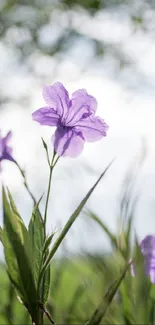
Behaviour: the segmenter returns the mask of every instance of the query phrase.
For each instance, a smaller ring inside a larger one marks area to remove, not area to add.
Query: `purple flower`
[[[0,171],[1,169],[1,161],[4,160],[9,160],[15,162],[15,161],[12,156],[12,147],[11,149],[8,145],[8,141],[9,142],[12,136],[12,132],[10,132],[12,131],[8,132],[6,136],[3,138],[0,132]]]
[[[151,282],[154,284],[155,282],[155,236],[149,235],[148,235],[141,241],[140,245],[140,249],[142,254],[144,258],[144,263],[145,275],[150,277]],[[131,271],[133,276],[135,276],[135,268],[132,263],[132,267]]]
[[[75,91],[72,95],[71,100],[67,91],[61,82],[57,82],[51,86],[45,86],[43,89],[43,97],[47,105],[48,106],[39,109],[32,114],[34,120],[38,122],[42,125],[55,126],[56,130],[52,137],[52,141],[54,145],[55,150],[59,156],[66,156],[75,157],[79,155],[83,149],[85,141],[91,142],[99,140],[106,135],[108,128],[107,124],[100,118],[95,115],[97,107],[97,102],[95,98],[87,93],[86,89],[82,89]]]

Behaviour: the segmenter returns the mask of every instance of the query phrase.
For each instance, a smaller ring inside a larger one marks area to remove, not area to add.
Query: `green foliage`
[[[42,296],[42,303],[45,305],[48,299],[49,292],[50,288],[50,278],[51,280],[50,271],[50,267],[49,265],[45,271],[45,273],[43,279],[42,284],[44,288]],[[53,238],[55,234],[56,233],[52,233],[48,238],[47,236],[44,242],[43,249],[43,262],[45,261],[47,256],[48,256],[49,252],[49,248]]]
[[[0,227],[0,240],[2,243],[3,230],[1,226]]]
[[[109,238],[111,242],[114,246],[115,247],[117,247],[117,241],[115,236],[107,227],[101,220],[98,216],[90,211],[86,214],[89,218],[90,218],[94,220],[95,222],[96,220],[96,222],[107,235]]]
[[[44,285],[42,301],[43,305],[45,305],[48,299],[49,292],[50,288],[50,266],[46,269],[43,280]]]
[[[71,0],[64,0],[64,2],[67,6],[71,7],[70,6],[74,8],[75,6],[79,6],[82,7],[87,10],[91,13],[95,13],[97,11],[103,6],[103,2],[99,0],[83,0],[85,1],[79,0],[75,0],[77,1]]]
[[[52,241],[55,234],[56,233],[52,233],[49,237],[46,237],[43,248],[43,254],[47,254],[46,253],[48,250],[50,246]]]
[[[12,283],[17,290],[20,298],[34,320],[37,306],[37,296],[36,287],[34,282],[34,278],[32,272],[32,266],[33,262],[32,257],[32,252],[28,232],[21,218],[18,213],[10,193],[9,192],[10,202],[10,206],[7,199],[4,188],[3,191],[3,202],[4,220],[3,241],[5,256],[9,277]]]
[[[39,275],[41,267],[43,256],[44,235],[44,231],[43,224],[38,208],[39,202],[34,208],[30,222],[28,227],[28,231],[29,235],[31,248],[32,254],[32,258],[33,264],[32,262],[33,272],[34,278],[36,286],[37,287]]]
[[[108,291],[104,297],[103,298],[101,302],[96,309],[90,319],[87,323],[87,325],[98,325],[102,319],[105,315],[105,312],[106,314],[108,308],[112,301],[118,289],[126,274],[127,270],[129,266],[129,263],[123,270],[121,273],[121,274],[118,279],[114,281],[108,290]]]
[[[56,324],[85,324],[91,316],[102,297],[106,295],[110,287],[113,288],[117,282],[112,281],[119,277],[120,270],[123,265],[122,259],[113,253],[113,255],[107,255],[103,254],[99,256],[90,256],[86,255],[82,257],[73,257],[72,260],[63,259],[53,261],[51,267],[51,286],[47,309],[52,316]],[[101,323],[102,324],[132,324],[155,324],[155,313],[154,309],[155,301],[155,288],[146,277],[140,278],[136,275],[136,277],[132,277],[129,268],[123,281],[111,303]],[[9,285],[3,266],[0,266],[0,280],[2,304],[0,312],[0,324],[11,324],[7,318],[6,312],[8,304],[12,309],[12,324],[16,325],[21,324],[29,324],[29,321],[24,321],[26,317],[26,313],[20,304],[16,301],[16,297],[14,297],[10,306],[9,297]],[[144,285],[146,294],[144,296],[142,287],[144,282]],[[45,318],[45,324],[50,324],[47,318]],[[146,303],[145,308],[141,307]],[[146,323],[146,319],[150,320]]]
[[[35,324],[43,324],[42,320],[44,315],[44,324],[48,324],[53,323],[53,318],[56,324],[81,324],[86,325],[109,324],[123,324],[127,325],[142,324],[155,324],[155,287],[145,273],[143,256],[139,247],[137,237],[132,248],[130,243],[132,228],[133,215],[130,212],[130,218],[124,222],[118,234],[114,234],[96,214],[91,211],[87,212],[87,216],[102,229],[104,235],[108,237],[112,245],[112,253],[105,256],[104,247],[102,255],[95,255],[87,254],[78,258],[54,260],[52,259],[73,223],[76,219],[90,196],[110,165],[109,165],[90,190],[69,219],[62,231],[51,248],[54,233],[48,237],[45,233],[44,223],[39,210],[39,201],[34,208],[27,230],[22,220],[9,191],[7,196],[3,188],[4,229],[1,229],[1,233],[8,273],[11,282],[10,284],[5,276],[3,265],[0,268],[0,275],[1,295],[2,304],[0,310],[0,324],[29,324],[30,321],[27,310],[31,316],[32,320]],[[19,297],[26,309],[23,308],[16,299],[15,289]],[[135,272],[135,277],[131,273],[131,263]]]

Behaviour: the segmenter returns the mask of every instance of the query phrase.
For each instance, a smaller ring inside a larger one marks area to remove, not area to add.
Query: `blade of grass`
[[[127,271],[130,264],[128,263],[124,268],[120,275],[118,279],[113,282],[108,290],[108,291],[92,315],[90,319],[85,325],[98,325],[105,315],[107,310],[111,303],[121,283],[125,276]]]
[[[85,213],[87,214],[86,215],[98,223],[98,224],[106,233],[109,237],[114,246],[117,247],[117,242],[116,238],[112,233],[101,220],[99,217],[90,211],[89,211]]]

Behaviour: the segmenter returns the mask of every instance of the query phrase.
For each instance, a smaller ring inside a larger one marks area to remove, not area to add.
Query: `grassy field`
[[[154,286],[142,271],[140,259],[136,277],[132,277],[130,268],[129,268],[124,279],[107,309],[107,300],[105,295],[114,282],[118,277],[125,263],[127,251],[126,252],[124,244],[122,248],[113,249],[112,255],[92,256],[88,255],[77,257],[70,259],[66,258],[58,260],[53,260],[51,267],[51,285],[49,298],[47,306],[48,311],[54,320],[56,324],[86,324],[90,318],[96,307],[104,298],[103,308],[106,312],[100,324],[127,324],[148,324],[152,325],[155,324],[155,290]],[[21,324],[31,324],[28,313],[21,303],[17,299],[16,293],[11,285],[6,272],[5,266],[1,264],[0,269],[0,297],[1,301],[0,308],[0,324],[11,324],[16,325]],[[45,315],[45,325],[51,323]]]
[[[108,287],[108,284],[111,282],[118,272],[117,268],[112,257],[108,256],[103,257],[97,256],[85,256],[77,258],[58,260],[53,261],[51,268],[51,287],[48,305],[48,310],[57,324],[79,324],[84,323],[88,320],[97,304],[105,293]],[[0,310],[0,324],[31,324],[27,311],[18,300],[14,288],[10,285],[5,266],[1,264],[0,269],[0,297],[1,301]],[[45,323],[50,324],[47,318]]]

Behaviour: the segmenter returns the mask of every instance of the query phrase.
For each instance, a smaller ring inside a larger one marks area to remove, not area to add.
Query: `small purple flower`
[[[106,135],[108,128],[107,124],[100,118],[95,115],[97,107],[97,102],[95,98],[87,93],[86,89],[82,89],[75,91],[72,95],[71,100],[67,91],[61,82],[57,82],[51,86],[46,85],[43,89],[43,97],[47,105],[44,107],[39,109],[32,114],[34,120],[38,122],[42,125],[55,126],[56,130],[52,137],[52,141],[54,145],[55,150],[59,156],[66,156],[75,157],[79,155],[82,151],[84,146],[85,141],[91,142],[99,140]]]
[[[12,136],[12,132],[10,132],[12,131],[8,132],[6,136],[3,138],[0,132],[0,171],[1,169],[1,161],[4,160],[9,160],[15,162],[15,161],[12,156],[12,148],[8,146],[8,142],[9,142]]]
[[[155,236],[149,235],[148,235],[141,241],[140,246],[141,252],[144,258],[144,261],[145,275],[150,277],[151,282],[154,284],[155,284]],[[131,267],[131,271],[133,276],[135,276],[135,265],[134,267],[132,263]]]

